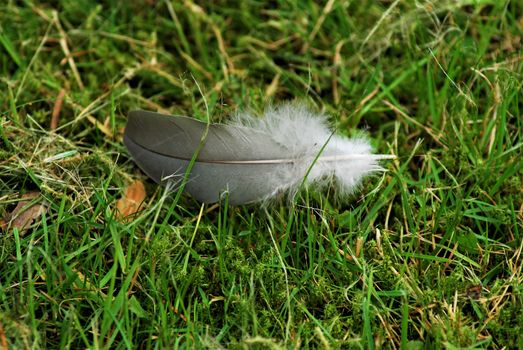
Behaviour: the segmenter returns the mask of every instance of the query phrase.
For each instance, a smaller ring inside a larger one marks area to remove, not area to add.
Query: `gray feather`
[[[194,155],[199,150],[184,189],[199,201],[210,203],[220,201],[224,192],[228,192],[229,202],[234,205],[267,199],[281,192],[298,190],[305,177],[308,182],[320,185],[328,183],[322,180],[336,178],[340,195],[352,193],[366,174],[382,170],[377,160],[394,157],[389,155],[371,155],[371,146],[366,138],[349,139],[339,135],[334,135],[327,125],[325,116],[313,113],[301,105],[288,104],[266,112],[264,118],[254,118],[247,114],[239,114],[236,125],[209,124],[182,116],[169,116],[147,111],[130,112],[124,136],[124,142],[138,165],[158,184],[168,179],[180,185]]]

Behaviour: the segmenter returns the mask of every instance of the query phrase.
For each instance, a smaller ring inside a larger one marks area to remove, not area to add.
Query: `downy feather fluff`
[[[353,192],[364,176],[383,169],[377,164],[380,159],[393,158],[388,155],[372,155],[369,141],[362,137],[350,139],[340,135],[334,135],[328,126],[326,115],[313,113],[303,105],[293,103],[267,110],[263,117],[256,117],[248,113],[237,113],[230,124],[211,124],[185,185],[185,191],[200,201],[210,203],[219,201],[227,191],[230,203],[234,205],[266,200],[284,192],[295,193],[304,181],[321,186],[334,183],[338,186],[341,196]],[[171,179],[180,185],[193,154],[197,151],[207,126],[198,120],[179,116],[169,116],[147,111],[134,111],[130,113],[124,136],[126,146],[141,169],[158,183]]]

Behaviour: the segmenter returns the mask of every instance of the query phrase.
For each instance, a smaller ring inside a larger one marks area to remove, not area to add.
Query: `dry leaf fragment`
[[[11,213],[7,214],[3,220],[0,220],[0,228],[5,231],[9,227],[12,229],[17,228],[21,236],[23,236],[34,221],[36,219],[45,211],[45,204],[37,203],[33,200],[41,196],[39,192],[30,192],[23,195],[21,199]]]
[[[62,88],[59,93],[57,98],[52,112],[52,116],[50,125],[50,129],[54,131],[58,127],[58,123],[61,110],[65,94],[65,89]]]
[[[4,329],[2,324],[0,321],[0,349],[4,350],[8,350],[8,345]]]
[[[117,217],[121,219],[128,219],[130,215],[135,214],[139,210],[140,206],[145,199],[146,195],[144,184],[141,181],[137,180],[130,185],[126,188],[124,194],[122,198],[118,200],[117,205]]]

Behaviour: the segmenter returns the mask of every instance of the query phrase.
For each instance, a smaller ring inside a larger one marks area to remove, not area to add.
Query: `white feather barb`
[[[328,117],[323,114],[315,113],[302,104],[294,103],[290,103],[266,110],[262,117],[256,117],[249,113],[238,113],[232,121],[233,125],[246,126],[270,135],[271,139],[287,148],[289,152],[283,159],[267,160],[274,163],[292,163],[293,167],[286,168],[287,171],[278,171],[273,174],[276,178],[274,182],[280,181],[280,184],[270,196],[287,191],[295,192],[303,180],[307,174],[306,182],[321,185],[327,185],[332,183],[331,179],[335,177],[341,195],[352,193],[361,182],[364,176],[384,169],[378,165],[378,160],[394,158],[394,156],[372,154],[372,149],[368,139],[363,137],[354,138],[350,139],[341,135],[335,135],[328,125]]]
[[[326,116],[312,112],[302,104],[291,103],[267,110],[261,118],[248,113],[237,113],[229,124],[211,124],[206,138],[186,184],[186,191],[202,202],[215,202],[220,200],[224,191],[228,192],[230,203],[238,204],[267,200],[283,192],[294,194],[304,182],[320,186],[335,183],[339,188],[338,193],[342,196],[353,192],[367,174],[384,170],[379,165],[379,160],[395,158],[391,155],[373,155],[368,139],[363,137],[349,138],[334,134],[328,126]],[[143,170],[158,182],[167,177],[172,179],[174,175],[183,175],[194,152],[197,148],[206,123],[183,117],[168,118],[157,113],[138,111],[130,114],[124,140],[132,155]]]

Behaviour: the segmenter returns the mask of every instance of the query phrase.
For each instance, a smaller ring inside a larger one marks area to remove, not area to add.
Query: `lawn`
[[[7,0],[0,4],[0,277],[0,348],[145,349],[207,348],[248,349],[394,349],[523,348],[523,3],[517,0],[205,1],[145,0],[123,1]],[[236,110],[249,110],[262,115],[266,107],[295,99],[326,115],[338,134],[369,137],[376,153],[396,155],[396,159],[381,161],[386,171],[366,178],[356,193],[341,199],[333,189],[321,191],[305,185],[294,199],[280,198],[263,205],[201,204],[189,196],[155,184],[137,166],[121,141],[129,110],[145,109],[225,123]]]

